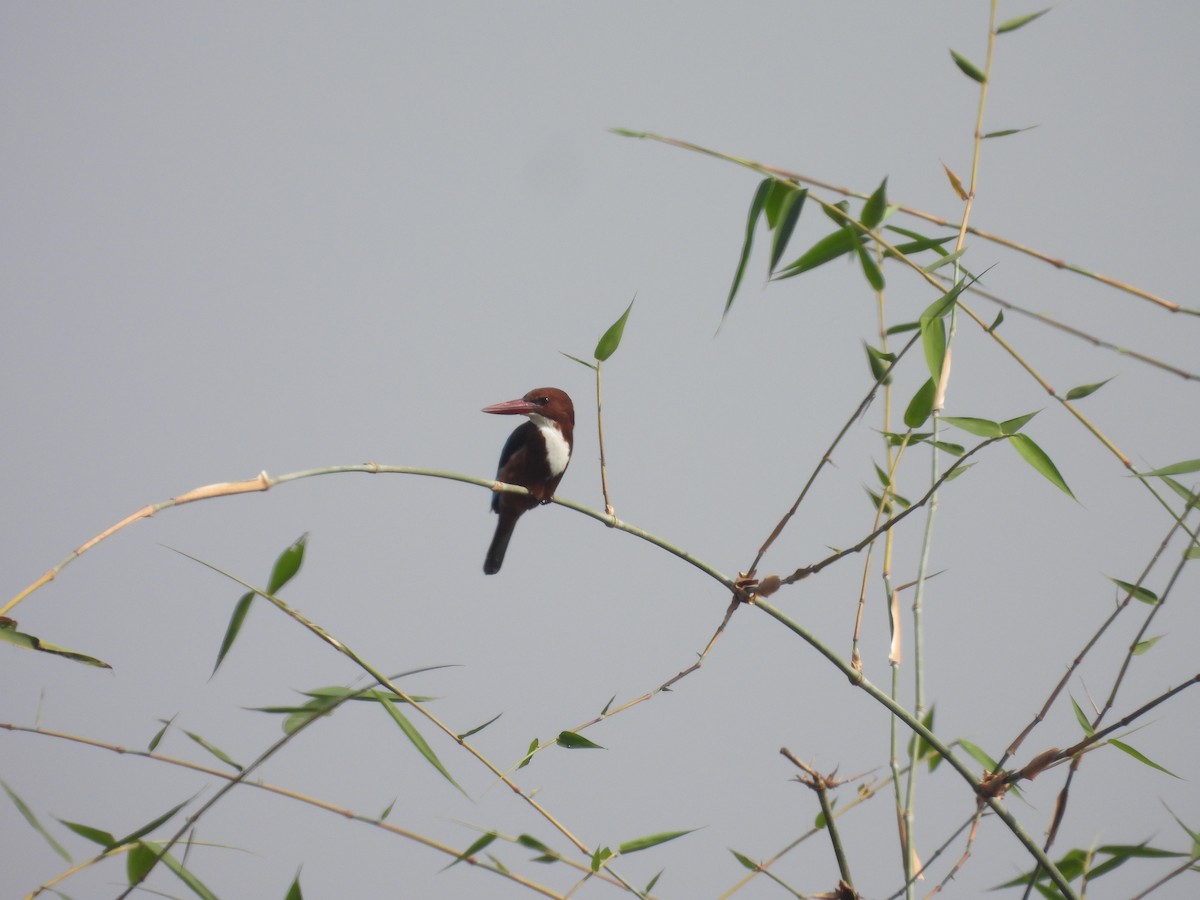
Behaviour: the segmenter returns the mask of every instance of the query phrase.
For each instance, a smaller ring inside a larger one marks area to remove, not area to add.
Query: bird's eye
[[[549,398],[545,396],[540,396],[534,401],[539,405],[544,406],[548,404]]]

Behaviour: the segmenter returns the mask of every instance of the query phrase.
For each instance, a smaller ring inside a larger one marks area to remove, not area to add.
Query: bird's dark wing
[[[510,435],[503,446],[497,470],[496,480],[507,483],[524,485],[520,475],[524,467],[522,458],[516,454],[528,446],[538,427],[530,421],[526,421],[515,429]],[[491,508],[493,512],[498,512],[502,493],[492,493]]]

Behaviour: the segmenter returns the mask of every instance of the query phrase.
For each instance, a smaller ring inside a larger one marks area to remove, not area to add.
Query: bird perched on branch
[[[484,574],[496,574],[500,569],[516,522],[526,511],[551,500],[569,462],[573,445],[574,410],[570,397],[560,389],[547,387],[531,390],[521,398],[485,407],[482,412],[505,415],[524,415],[530,419],[512,431],[502,450],[496,477],[498,482],[526,487],[528,494],[497,492],[492,497],[491,509],[500,517],[484,563]]]

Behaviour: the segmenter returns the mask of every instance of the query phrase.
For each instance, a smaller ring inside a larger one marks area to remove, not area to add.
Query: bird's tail
[[[487,552],[483,569],[484,573],[489,575],[497,573],[501,568],[509,542],[518,519],[523,510],[506,509],[502,507],[499,511],[499,519],[494,536]]]

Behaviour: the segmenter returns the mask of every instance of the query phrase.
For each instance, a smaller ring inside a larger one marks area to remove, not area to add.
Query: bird
[[[484,407],[482,412],[503,415],[523,415],[529,418],[510,434],[502,449],[495,481],[526,487],[528,494],[494,492],[491,502],[491,511],[499,515],[499,520],[483,566],[484,574],[496,574],[500,569],[514,528],[521,515],[540,504],[549,503],[569,463],[573,445],[574,409],[570,397],[559,388],[543,387],[529,391],[521,398]]]

